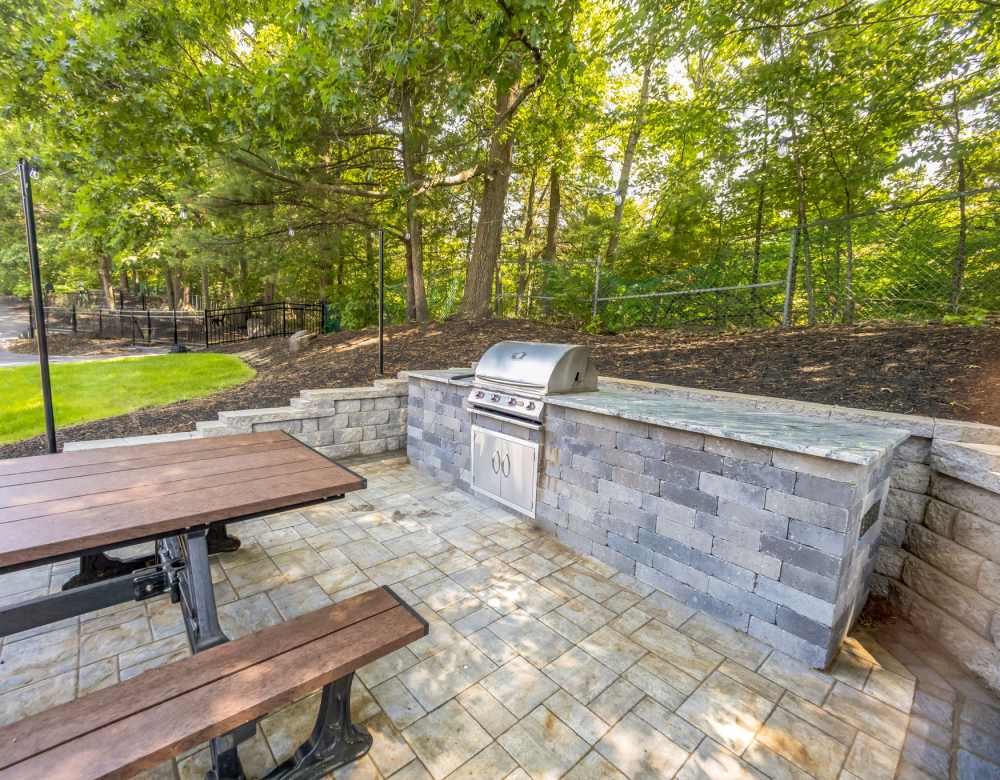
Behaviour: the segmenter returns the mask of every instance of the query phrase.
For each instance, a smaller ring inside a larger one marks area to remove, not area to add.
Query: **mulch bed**
[[[896,324],[722,333],[667,331],[638,331],[614,335],[595,335],[542,323],[518,321],[446,322],[420,326],[394,326],[386,331],[386,373],[390,375],[407,368],[444,368],[468,365],[496,340],[509,339],[583,343],[591,346],[600,372],[606,375],[896,412],[1000,424],[1000,328]],[[207,398],[187,401],[76,426],[59,432],[71,441],[191,430],[196,421],[214,419],[221,410],[283,406],[303,389],[366,384],[375,378],[376,342],[374,330],[331,334],[316,339],[296,355],[289,352],[285,339],[263,340],[222,349],[239,355],[259,371],[255,380]],[[0,447],[0,458],[44,453],[44,437]]]

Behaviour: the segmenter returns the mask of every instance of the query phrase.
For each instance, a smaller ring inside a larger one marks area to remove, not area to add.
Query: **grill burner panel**
[[[540,399],[522,396],[486,389],[474,389],[469,393],[468,402],[475,408],[492,410],[503,414],[523,418],[537,422],[541,421],[544,408],[544,404]]]

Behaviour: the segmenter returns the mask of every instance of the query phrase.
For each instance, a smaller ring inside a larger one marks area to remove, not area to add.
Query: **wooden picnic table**
[[[365,479],[283,432],[275,431],[144,445],[102,448],[0,461],[0,574],[72,558],[87,562],[106,560],[105,552],[141,542],[155,541],[156,555],[123,562],[113,571],[101,570],[95,580],[71,589],[0,609],[0,637],[128,600],[142,600],[168,591],[181,602],[194,652],[226,641],[217,623],[206,538],[210,524],[235,522],[336,497],[365,487]]]

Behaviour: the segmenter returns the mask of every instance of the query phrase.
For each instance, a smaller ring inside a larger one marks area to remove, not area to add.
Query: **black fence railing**
[[[205,335],[205,346],[240,342],[253,339],[277,336],[288,336],[300,330],[316,333],[322,332],[326,316],[326,303],[295,303],[284,302],[211,309],[204,311]]]
[[[240,342],[258,338],[288,336],[300,330],[316,333],[322,332],[326,316],[326,303],[289,303],[285,302],[210,309],[200,312],[142,309],[51,307],[45,309],[46,330],[51,333],[71,333],[98,339],[128,339],[134,344],[178,343],[207,346]],[[29,336],[34,338],[34,321],[29,311]]]

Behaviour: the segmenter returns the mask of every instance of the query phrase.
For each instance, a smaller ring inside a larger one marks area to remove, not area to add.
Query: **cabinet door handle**
[[[509,451],[505,456],[506,470],[503,469],[503,461],[501,464],[501,468],[504,477],[509,477],[511,473],[511,461]]]
[[[496,474],[500,473],[501,467],[501,462],[499,450],[498,450],[493,453],[491,459],[491,463],[494,473]]]

